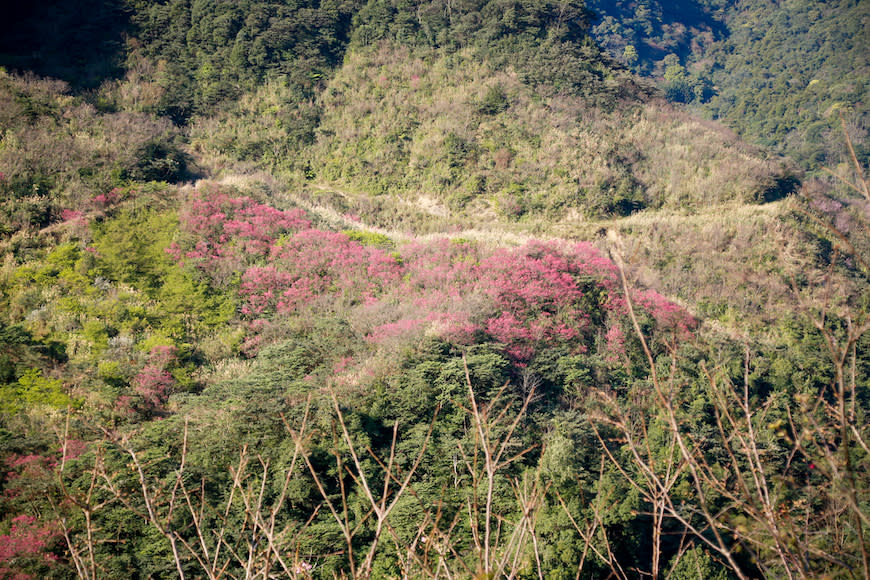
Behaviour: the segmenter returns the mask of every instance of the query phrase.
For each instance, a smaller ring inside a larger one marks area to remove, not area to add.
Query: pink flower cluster
[[[53,563],[58,560],[57,556],[49,552],[48,548],[59,533],[46,524],[40,524],[35,517],[27,515],[19,515],[12,520],[9,534],[0,534],[0,577],[20,580],[32,578],[32,576],[16,570],[17,566],[13,567],[14,563],[27,559],[32,560],[40,560],[49,564]]]
[[[121,199],[123,191],[118,188],[115,188],[106,193],[96,195],[90,200],[95,209],[105,209],[117,204]]]
[[[161,409],[171,393],[176,381],[166,368],[176,361],[176,348],[168,346],[155,346],[150,352],[148,361],[133,381],[134,390],[141,398],[145,408],[149,410]]]
[[[291,311],[325,294],[343,298],[350,302],[372,299],[400,279],[400,266],[392,256],[381,250],[361,245],[349,239],[346,235],[310,229],[302,231],[287,239],[283,245],[275,247],[270,254],[268,266],[251,266],[243,273],[240,292],[247,301],[241,312],[256,315],[276,311],[280,313]]]
[[[571,343],[577,352],[585,350],[584,333],[589,324],[589,305],[585,299],[584,285],[592,280],[599,285],[614,286],[614,265],[603,258],[588,244],[566,245],[536,241],[515,249],[501,249],[486,255],[480,255],[470,245],[439,242],[432,262],[416,268],[409,264],[411,274],[406,292],[418,291],[418,303],[440,313],[444,337],[454,337],[460,341],[471,340],[482,334],[505,345],[507,353],[517,361],[529,360],[543,344],[556,342]],[[414,247],[414,253],[425,256],[430,255]]]
[[[64,209],[61,213],[61,217],[63,221],[67,222],[81,220],[85,214],[81,211],[68,209]]]
[[[632,296],[635,307],[639,306],[653,317],[660,328],[672,331],[680,338],[687,338],[697,326],[697,322],[694,318],[678,305],[672,302],[654,290],[636,291]]]
[[[328,308],[362,306],[382,317],[369,325],[368,341],[377,343],[418,333],[429,327],[448,340],[468,344],[481,339],[503,343],[506,352],[518,362],[528,361],[540,348],[553,343],[565,344],[576,352],[586,352],[595,333],[590,320],[607,320],[607,345],[624,351],[624,340],[618,321],[628,313],[616,266],[588,243],[531,242],[519,248],[488,251],[476,244],[445,239],[410,243],[400,248],[400,257],[354,241],[343,234],[313,229],[301,210],[281,211],[257,203],[246,197],[232,197],[215,190],[206,197],[194,198],[182,214],[182,227],[190,238],[169,250],[179,260],[190,259],[215,280],[230,267],[242,273],[238,292],[243,299],[242,315],[265,322],[272,314],[287,314],[313,302]],[[638,291],[631,297],[638,308],[649,313],[659,325],[688,333],[695,323],[683,310],[654,291]],[[149,376],[141,378],[141,394],[160,402],[167,378],[156,366]]]
[[[66,461],[74,460],[84,453],[87,448],[87,442],[75,439],[68,439],[65,446],[58,450],[59,453],[63,453],[63,460]]]
[[[185,257],[201,259],[213,254],[218,256],[230,254],[228,246],[240,253],[255,256],[263,256],[268,254],[279,235],[310,228],[310,222],[304,218],[304,213],[300,210],[282,211],[256,202],[249,197],[231,197],[218,191],[212,191],[207,198],[194,198],[186,210],[182,212],[180,218],[183,229],[198,239],[195,249],[185,253]]]
[[[398,321],[382,324],[375,327],[367,337],[370,342],[379,343],[383,343],[392,339],[399,339],[414,335],[421,330],[426,323],[428,319],[412,318],[406,318]]]
[[[237,273],[252,265],[261,265],[280,244],[283,238],[295,232],[310,229],[310,224],[301,210],[282,211],[259,203],[248,197],[231,197],[211,187],[203,196],[192,199],[180,213],[182,239],[171,244],[165,251],[181,264],[188,261],[218,284],[222,285],[232,280]]]
[[[607,348],[607,359],[611,362],[616,362],[620,356],[625,355],[626,351],[625,344],[625,336],[621,328],[618,324],[613,324],[608,330],[605,335],[605,337]]]

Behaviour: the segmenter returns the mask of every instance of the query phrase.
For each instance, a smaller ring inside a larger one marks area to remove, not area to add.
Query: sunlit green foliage
[[[73,400],[64,392],[61,380],[45,378],[40,369],[28,369],[18,379],[17,384],[13,384],[0,386],[0,413],[9,414],[20,413],[31,409],[38,410],[44,408],[57,411],[65,409],[73,404]]]
[[[478,0],[127,1],[90,1],[95,25],[118,29],[81,31],[96,43],[71,64],[57,48],[70,35],[24,41],[21,30],[0,40],[0,61],[55,72],[71,84],[0,70],[0,577],[300,577],[500,577],[533,578],[799,576],[835,577],[866,566],[868,380],[870,376],[864,199],[822,181],[806,181],[791,162],[744,144],[720,126],[693,118],[663,100],[713,108],[747,135],[767,133],[765,144],[809,155],[812,164],[830,158],[823,111],[841,112],[864,160],[862,83],[839,76],[846,60],[864,68],[859,42],[864,4],[680,2],[574,2]],[[591,32],[632,71],[661,77],[663,95],[605,58],[587,33]],[[45,25],[83,20],[55,2]],[[815,61],[796,48],[808,38],[818,40]],[[19,7],[24,31],[37,25],[33,9]],[[45,54],[7,55],[15,41]],[[87,61],[126,54],[87,71]]]

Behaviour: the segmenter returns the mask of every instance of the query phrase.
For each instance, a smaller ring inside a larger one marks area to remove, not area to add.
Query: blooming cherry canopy
[[[522,364],[548,345],[561,343],[579,354],[592,346],[600,324],[607,327],[605,348],[624,349],[623,333],[619,330],[628,312],[616,266],[588,243],[532,241],[520,247],[491,249],[461,240],[415,241],[402,246],[397,254],[362,244],[344,234],[314,229],[301,210],[280,211],[245,197],[234,197],[213,188],[191,200],[180,213],[184,239],[167,250],[180,262],[188,261],[214,279],[225,278],[228,269],[239,273],[238,291],[243,300],[240,315],[258,323],[249,329],[253,332],[269,317],[290,315],[306,307],[378,312],[365,331],[369,342],[379,344],[396,337],[427,331],[459,344],[487,341],[501,343],[509,357]],[[632,300],[636,310],[648,313],[657,326],[688,333],[696,322],[678,306],[654,291],[633,291]]]

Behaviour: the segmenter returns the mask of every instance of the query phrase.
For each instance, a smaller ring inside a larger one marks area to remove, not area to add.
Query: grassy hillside
[[[191,131],[192,145],[211,163],[229,163],[234,159],[249,160],[262,169],[282,172],[303,181],[379,196],[388,195],[413,201],[419,196],[432,197],[454,214],[489,212],[508,220],[545,216],[553,221],[572,215],[588,218],[629,214],[645,208],[667,208],[690,212],[727,202],[765,202],[783,197],[796,186],[795,169],[782,159],[765,159],[763,153],[743,144],[725,130],[676,111],[662,101],[639,99],[631,80],[616,74],[587,88],[595,96],[586,98],[568,93],[542,94],[513,68],[497,71],[489,62],[478,63],[472,51],[443,54],[383,46],[351,51],[316,102],[300,107],[291,106],[290,88],[272,82],[216,118],[196,120]],[[317,124],[308,135],[301,135],[303,124],[316,114]]]
[[[181,134],[168,119],[135,111],[101,112],[85,100],[71,95],[68,85],[62,81],[29,76],[19,77],[0,71],[0,120],[3,130],[0,164],[3,174],[0,182],[0,235],[2,239],[27,237],[37,230],[62,222],[64,210],[81,212],[91,199],[132,182],[155,181],[175,182],[190,177],[187,154],[181,150]]]
[[[587,35],[593,16],[578,2],[221,2],[125,2],[119,24],[127,32],[123,70],[59,68],[65,81],[4,70],[0,77],[0,578],[210,577],[366,578],[833,577],[870,573],[867,458],[870,361],[868,190],[861,169],[864,141],[841,142],[839,178],[807,179],[794,161],[746,143],[721,125],[693,117],[608,60]],[[692,33],[724,34],[712,4],[692,12]],[[4,51],[9,66],[48,66],[63,54],[32,62]],[[102,30],[94,56],[115,50],[113,30]]]

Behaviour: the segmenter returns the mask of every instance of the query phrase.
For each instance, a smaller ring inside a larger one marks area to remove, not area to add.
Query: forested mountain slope
[[[588,34],[604,24],[580,2],[481,0],[258,1],[93,2],[94,21],[58,5],[44,14],[20,9],[20,29],[0,46],[0,221],[0,576],[13,578],[334,577],[369,578],[721,578],[857,576],[870,574],[868,443],[870,194],[862,169],[866,141],[848,114],[837,177],[808,178],[794,162],[667,102],[667,95],[607,57]],[[653,3],[616,4],[625,26],[654,38],[633,66],[664,57],[655,42],[681,56],[724,54],[738,18],[731,5],[678,3],[688,20],[657,20]],[[800,1],[768,13],[772,19],[803,12]],[[87,51],[63,52],[64,39],[91,45]],[[854,57],[861,41],[850,35],[841,46]]]
[[[709,51],[694,73],[700,78],[707,78],[715,88],[715,94],[704,107],[715,117],[724,121],[748,139],[794,156],[815,170],[824,163],[832,165],[848,161],[841,155],[839,115],[846,119],[860,160],[866,164],[870,155],[866,147],[870,107],[868,101],[870,70],[870,5],[860,1],[751,3],[742,7],[729,23],[730,34],[727,41]]]
[[[870,30],[870,5],[859,0],[820,2],[813,0],[774,2],[766,0],[731,2],[716,0],[694,0],[683,2],[592,2],[588,6],[600,16],[592,29],[595,38],[616,58],[637,72],[656,77],[671,101],[693,103],[696,109],[736,130],[744,139],[790,155],[811,170],[848,161],[842,156],[840,117],[846,118],[861,162],[867,163],[866,137],[868,125],[867,80],[870,76]]]

